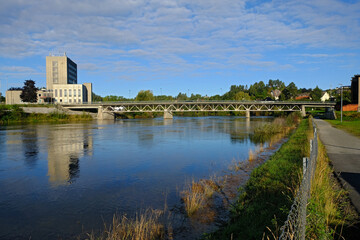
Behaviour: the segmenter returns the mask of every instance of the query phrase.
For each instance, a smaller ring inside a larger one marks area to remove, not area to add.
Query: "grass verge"
[[[358,112],[343,112],[343,122],[341,122],[340,115],[341,113],[338,111],[336,112],[337,118],[336,120],[325,120],[334,126],[335,127],[346,131],[356,136],[360,136],[360,113]]]
[[[232,215],[230,221],[216,232],[205,236],[204,239],[257,239],[278,237],[279,233],[279,229],[285,220],[291,206],[294,196],[296,190],[299,185],[301,173],[302,161],[303,156],[309,155],[309,138],[311,134],[311,125],[310,120],[303,120],[296,131],[292,134],[288,141],[266,162],[254,170],[245,186],[240,191],[240,195],[237,200],[232,209]]]
[[[333,174],[333,170],[329,163],[325,148],[318,138],[319,143],[317,165],[314,178],[312,182],[311,191],[311,197],[307,209],[307,220],[306,239],[357,239],[360,233],[359,228],[358,215],[351,205],[346,191],[342,188],[340,186]]]

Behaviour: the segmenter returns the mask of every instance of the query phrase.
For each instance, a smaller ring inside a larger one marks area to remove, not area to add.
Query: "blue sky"
[[[78,64],[78,83],[92,82],[95,94],[106,95],[135,96],[139,90],[150,89],[155,94],[176,95],[180,92],[207,95],[224,94],[232,84],[249,85],[259,81],[266,82],[270,79],[279,79],[288,84],[293,81],[299,87],[313,88],[317,86],[324,89],[336,87],[340,84],[349,85],[352,75],[360,73],[360,1],[324,0],[276,0],[272,1],[218,0],[89,0],[83,1],[61,0],[0,0],[0,70],[1,92],[5,91],[6,87],[21,87],[25,79],[34,79],[38,87],[46,85],[45,66],[45,57],[51,53],[64,53]]]

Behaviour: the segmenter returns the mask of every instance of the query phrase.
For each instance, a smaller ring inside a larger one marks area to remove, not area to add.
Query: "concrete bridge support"
[[[246,118],[249,119],[250,117],[250,110],[246,110]]]
[[[98,110],[97,119],[102,120],[115,120],[115,115],[111,113],[107,112],[104,112],[104,110],[102,106],[98,107]]]
[[[301,108],[301,113],[302,117],[306,117],[306,112],[305,105],[302,105]]]
[[[173,119],[173,115],[172,112],[165,110],[164,113],[164,119]]]

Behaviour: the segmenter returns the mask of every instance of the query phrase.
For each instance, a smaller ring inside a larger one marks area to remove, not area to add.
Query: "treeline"
[[[190,101],[223,100],[235,100],[239,101],[254,100],[279,100],[283,101],[300,100],[306,100],[319,101],[325,92],[317,86],[313,89],[309,88],[298,88],[293,81],[286,86],[285,83],[278,79],[274,81],[270,79],[266,85],[262,80],[249,86],[245,85],[232,85],[228,91],[222,95],[218,95],[210,96],[192,93],[188,97],[188,94],[180,92],[177,96],[163,95],[159,95],[155,96],[151,90],[141,90],[135,98],[126,98],[122,96],[109,95],[109,96],[102,97],[93,93],[93,101],[97,102],[104,101],[172,101],[176,100],[181,101]],[[332,90],[327,90],[328,94],[334,98],[332,99],[340,100],[339,92]],[[351,102],[351,97],[350,92],[344,92],[344,101]],[[304,96],[303,98],[295,99],[299,96]]]

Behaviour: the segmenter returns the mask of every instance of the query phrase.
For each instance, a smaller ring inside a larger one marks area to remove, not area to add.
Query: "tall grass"
[[[308,214],[307,219],[307,226],[306,239],[344,239],[344,235],[348,235],[349,226],[356,222],[357,214],[352,208],[347,197],[347,192],[342,188],[339,185],[333,174],[333,169],[329,164],[329,160],[327,156],[326,151],[319,139],[319,148],[317,164],[314,177],[311,188],[311,197],[307,209]]]
[[[267,141],[271,141],[273,137],[279,134],[283,136],[285,135],[299,123],[301,118],[300,114],[298,112],[294,112],[290,114],[285,118],[283,117],[274,118],[276,119],[272,123],[268,123],[258,127],[254,129],[254,133],[251,137],[254,142],[258,142],[263,143]]]
[[[112,221],[111,225],[105,225],[105,229],[98,237],[95,233],[88,234],[88,239],[91,240],[141,240],[168,239],[172,239],[172,233],[166,230],[164,225],[160,223],[160,218],[164,215],[164,211],[148,209],[145,212],[137,214],[134,219],[129,218],[124,215],[122,216],[114,215]]]
[[[193,180],[186,186],[185,190],[181,192],[182,199],[184,202],[185,210],[188,216],[191,217],[195,215],[199,210],[204,208],[209,205],[209,202],[214,193],[219,190],[219,186],[217,182],[216,176],[214,176],[209,179],[202,179],[198,181]]]

